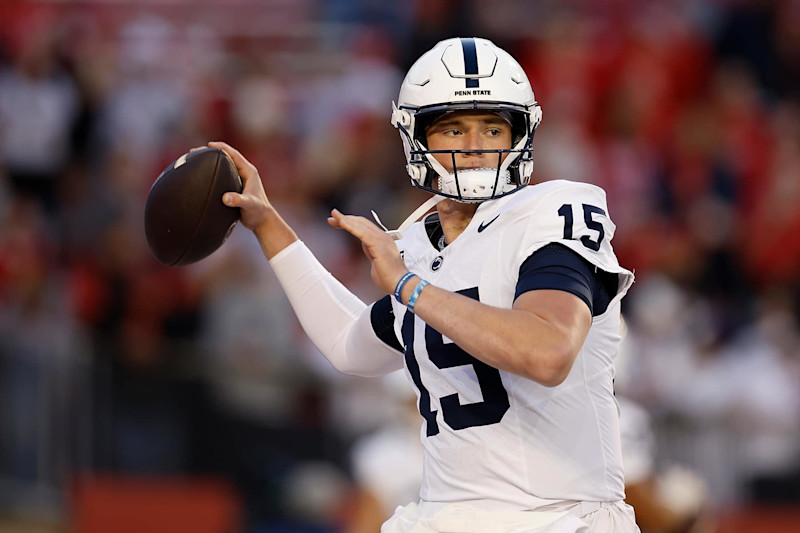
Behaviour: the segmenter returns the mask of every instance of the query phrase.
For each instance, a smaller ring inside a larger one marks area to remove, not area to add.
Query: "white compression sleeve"
[[[339,372],[368,377],[380,376],[403,367],[403,355],[383,343],[373,331],[370,318],[370,308],[332,276],[301,241],[296,241],[273,257],[270,262],[305,332],[317,347]]]

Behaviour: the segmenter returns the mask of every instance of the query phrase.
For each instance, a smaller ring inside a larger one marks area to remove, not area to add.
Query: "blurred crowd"
[[[621,263],[638,276],[624,309],[628,330],[617,382],[618,393],[640,404],[653,419],[659,464],[683,463],[703,478],[717,508],[760,502],[800,502],[800,3],[795,0],[410,1],[326,0],[215,2],[82,2],[18,1],[0,6],[0,513],[34,510],[64,517],[71,477],[80,472],[221,476],[241,495],[247,531],[341,531],[347,527],[347,496],[359,482],[352,456],[360,439],[404,415],[383,381],[339,376],[304,337],[253,236],[240,227],[217,253],[191,267],[169,268],[155,262],[143,237],[143,206],[149,188],[160,171],[189,148],[222,139],[239,148],[260,170],[268,195],[330,271],[366,301],[379,297],[358,243],[326,226],[329,208],[367,216],[374,209],[388,226],[396,227],[426,196],[408,183],[399,137],[388,121],[404,72],[415,58],[445,36],[486,36],[515,55],[526,69],[545,117],[534,142],[535,180],[572,179],[601,185],[617,227],[613,243]]]

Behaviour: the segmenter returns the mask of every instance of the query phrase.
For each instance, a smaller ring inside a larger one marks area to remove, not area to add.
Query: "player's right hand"
[[[223,150],[233,161],[243,182],[243,189],[242,193],[229,192],[224,194],[222,200],[226,206],[240,208],[241,214],[240,220],[245,227],[255,231],[267,222],[272,207],[268,199],[256,167],[247,160],[238,150],[223,142],[209,142],[209,146]]]
[[[267,258],[270,259],[286,247],[298,239],[291,227],[281,218],[270,202],[267,196],[257,168],[251,163],[237,150],[226,143],[214,141],[207,146],[223,150],[233,161],[243,182],[243,189],[241,193],[228,192],[223,195],[222,202],[229,207],[236,207],[240,209],[240,222],[255,234]]]

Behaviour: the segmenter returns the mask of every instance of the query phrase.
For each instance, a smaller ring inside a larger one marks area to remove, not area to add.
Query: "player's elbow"
[[[359,335],[357,330],[341,337],[329,351],[323,353],[337,371],[344,374],[370,378],[383,376],[402,367],[403,357],[401,352],[384,344],[374,336],[364,335]],[[367,313],[367,318],[360,321],[356,326],[356,330],[361,326],[371,327]]]
[[[379,377],[387,373],[385,370],[356,362],[351,359],[346,357],[340,358],[327,358],[335,370],[342,374],[352,376],[370,378]]]
[[[335,370],[342,374],[355,376],[359,376],[359,369],[348,360],[344,358],[331,357],[326,354],[326,357]]]
[[[338,351],[332,354],[325,354],[327,359],[338,373],[353,376],[370,378],[382,376],[395,368],[387,369],[381,366],[379,362],[370,362],[355,357],[350,353],[343,351]]]
[[[555,387],[559,385],[564,382],[569,374],[571,367],[560,367],[559,369],[554,369],[545,376],[540,380],[540,384],[541,384],[547,387]]]
[[[570,349],[551,350],[550,353],[539,353],[540,357],[530,358],[530,362],[527,366],[527,377],[546,387],[554,387],[559,385],[565,381],[569,374],[576,356],[576,353]]]

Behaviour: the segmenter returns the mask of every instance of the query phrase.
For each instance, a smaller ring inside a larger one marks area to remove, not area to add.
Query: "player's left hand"
[[[363,217],[343,214],[334,208],[327,222],[335,228],[344,230],[361,240],[363,251],[371,263],[371,277],[377,286],[388,294],[392,294],[396,284],[403,275],[408,271],[391,236],[372,222]]]

